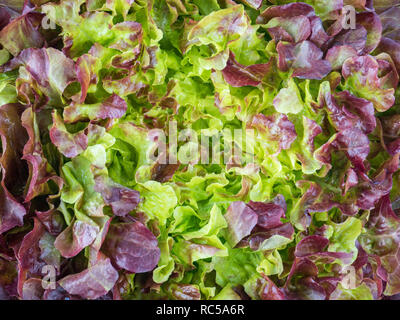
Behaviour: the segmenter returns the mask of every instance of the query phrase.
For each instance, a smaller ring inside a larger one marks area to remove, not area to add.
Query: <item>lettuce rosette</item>
[[[0,299],[63,300],[67,299],[292,300],[369,300],[400,298],[400,106],[399,102],[400,40],[400,1],[330,0],[300,2],[284,0],[2,0],[0,10]]]

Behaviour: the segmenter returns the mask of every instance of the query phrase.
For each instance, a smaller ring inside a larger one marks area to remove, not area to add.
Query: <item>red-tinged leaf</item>
[[[139,97],[147,95],[148,89],[148,85],[140,81],[135,80],[129,75],[121,79],[115,80],[109,77],[105,77],[103,80],[103,86],[109,90],[111,90],[120,96],[126,96],[132,94],[134,94]]]
[[[34,229],[25,235],[19,247],[17,255],[19,275],[18,288],[19,293],[22,294],[26,280],[35,277],[43,277],[42,268],[46,265],[50,265],[54,268],[56,272],[60,272],[60,254],[54,247],[54,237],[49,234],[45,229],[42,223],[36,218],[34,218]]]
[[[366,47],[368,33],[366,29],[361,25],[357,25],[355,29],[344,29],[336,35],[331,45],[332,47],[339,46],[349,46],[353,48],[358,54],[362,54]]]
[[[345,177],[345,181],[343,180],[341,184],[341,186],[343,190],[343,196],[346,195],[346,194],[350,188],[355,187],[358,183],[359,180],[358,179],[357,173],[351,168],[349,168],[346,173]]]
[[[75,65],[77,78],[81,86],[81,94],[79,100],[81,104],[85,101],[90,84],[96,84],[98,79],[94,69],[97,59],[90,54],[86,54],[79,57],[77,60]]]
[[[396,41],[392,39],[385,37],[383,37],[377,49],[377,52],[384,52],[389,54],[393,60],[396,66],[398,72],[400,72],[400,41]]]
[[[294,42],[294,40],[292,36],[282,27],[278,26],[274,27],[270,27],[269,26],[268,31],[271,36],[276,42],[283,41],[290,42]]]
[[[83,131],[73,134],[69,133],[66,128],[62,118],[58,115],[57,111],[53,111],[52,116],[53,120],[53,124],[50,130],[50,138],[52,142],[59,150],[63,154],[67,157],[71,158],[75,157],[84,151],[88,146],[88,138]]]
[[[0,158],[0,166],[2,173],[2,178],[0,188],[0,234],[14,227],[23,225],[23,218],[26,214],[26,210],[17,200],[21,195],[22,190],[27,178],[27,168],[22,159],[22,155],[23,147],[27,140],[26,132],[21,123],[20,117],[22,112],[22,106],[18,104],[8,104],[0,107],[0,133],[2,148],[2,152]]]
[[[56,288],[54,289],[50,288],[45,290],[43,294],[42,300],[80,300],[80,297],[78,296],[74,296],[69,294],[58,284],[56,284]]]
[[[41,48],[43,45],[45,40],[42,34],[38,30],[42,20],[43,14],[36,12],[30,12],[26,14],[14,19],[8,23],[5,27],[1,29],[0,34],[0,44],[10,52],[14,56],[18,55],[23,49],[32,48]],[[1,12],[0,15],[1,18]]]
[[[296,258],[293,263],[289,274],[286,281],[284,288],[285,295],[287,299],[294,300],[323,300],[327,298],[327,293],[325,289],[320,285],[316,281],[318,273],[318,267],[310,260],[306,258]]]
[[[264,300],[285,300],[285,298],[284,294],[275,284],[275,283],[266,276],[262,275],[265,281],[263,289],[261,292],[261,299]]]
[[[19,203],[15,199],[7,190],[4,185],[2,181],[0,188],[0,234],[1,234],[17,226],[23,226],[23,218],[26,214],[26,209]]]
[[[55,241],[54,245],[60,252],[62,256],[66,258],[70,258],[75,256],[86,247],[92,244],[99,232],[99,227],[90,224],[86,222],[81,221],[77,220],[65,229],[62,233],[58,235]]]
[[[201,294],[199,289],[198,286],[196,286],[188,284],[175,284],[177,285],[172,285],[169,289],[174,299],[179,300],[200,300],[201,298]]]
[[[303,3],[291,3],[286,5],[278,6],[271,6],[261,13],[261,14],[257,19],[257,23],[262,24],[267,23],[271,19],[275,17],[279,17],[288,18],[299,16],[301,15],[310,17],[315,15],[314,8],[310,5]]]
[[[7,104],[0,107],[0,134],[2,146],[2,151],[0,159],[0,164],[3,171],[2,180],[5,186],[14,196],[21,196],[21,190],[25,184],[27,179],[27,167],[25,162],[21,159],[23,154],[23,149],[28,139],[26,132],[21,122],[21,115],[23,111],[22,105],[16,104]]]
[[[362,52],[364,54],[368,54],[375,50],[381,41],[383,28],[381,21],[378,15],[374,12],[362,12],[357,14],[356,18],[358,23],[366,29],[367,33],[365,48]]]
[[[69,275],[58,281],[61,287],[65,289],[70,294],[79,296],[85,299],[96,299],[108,293],[113,287],[118,279],[118,273],[112,265],[109,258],[101,259],[94,265],[77,274]]]
[[[331,38],[327,33],[324,28],[322,22],[322,21],[319,17],[315,16],[311,17],[309,17],[309,18],[311,25],[311,35],[309,39],[311,41],[320,48],[324,46]]]
[[[393,212],[390,201],[389,196],[384,196],[379,202],[373,211],[367,225],[367,232],[360,237],[360,243],[362,247],[368,254],[372,254],[381,257],[382,265],[385,269],[387,273],[387,283],[385,291],[385,295],[392,295],[400,293],[400,283],[399,279],[400,271],[399,265],[400,253],[400,218]]]
[[[108,119],[117,119],[122,117],[125,113],[127,109],[127,105],[124,99],[115,94],[113,94],[102,102],[90,105],[82,104],[78,104],[74,103],[64,109],[63,117],[66,123],[73,123],[79,121],[86,120],[90,120],[94,121]]]
[[[248,244],[251,249],[255,251],[260,249],[265,242],[272,237],[277,236],[283,237],[289,239],[286,241],[290,242],[293,237],[295,231],[291,223],[285,223],[273,228],[267,229],[258,226],[254,229],[252,234],[238,245],[241,247]]]
[[[244,66],[238,63],[235,59],[234,53],[230,52],[230,56],[226,67],[222,71],[225,81],[229,84],[234,87],[253,86],[257,86],[261,84],[263,79],[270,70],[271,66],[269,63],[265,64],[257,64],[248,66]]]
[[[23,150],[23,159],[27,161],[29,165],[29,176],[28,183],[26,187],[25,203],[29,201],[33,198],[39,195],[48,193],[49,189],[47,183],[49,180],[53,180],[58,186],[60,191],[61,190],[63,182],[61,178],[57,176],[45,157],[42,148],[40,140],[40,135],[35,113],[33,112],[32,108],[27,108],[21,116],[21,123],[28,133],[29,139]]]
[[[328,112],[329,119],[337,131],[354,128],[358,128],[363,132],[367,134],[373,132],[376,126],[376,122],[374,106],[370,101],[353,96],[350,92],[346,91],[338,92],[334,97],[331,93],[331,90],[329,86],[325,86],[320,88],[320,94],[319,99],[321,106],[325,106]]]
[[[18,259],[20,275],[20,281],[26,277],[21,277],[22,274],[29,275],[41,275],[41,269],[44,265],[43,261],[39,259],[40,253],[39,241],[43,235],[45,231],[43,226],[38,219],[34,219],[34,226],[33,230],[24,237],[20,247],[18,251],[17,259]],[[22,282],[18,285],[21,286]]]
[[[42,300],[43,295],[45,290],[43,288],[42,284],[42,280],[37,278],[31,278],[24,282],[21,296],[23,300]]]
[[[356,203],[358,207],[365,210],[369,210],[373,209],[380,199],[385,196],[389,194],[392,188],[393,182],[393,175],[399,168],[399,158],[400,154],[396,154],[396,155],[384,162],[381,167],[377,169],[374,175],[366,182],[362,184],[359,188],[357,195],[357,199]]]
[[[390,55],[389,55],[385,53],[382,53],[376,56],[376,57],[379,67],[379,73],[381,80],[381,85],[383,89],[397,88],[397,87],[399,83],[399,75],[396,69],[396,68],[395,64]]]
[[[111,179],[107,179],[101,176],[95,177],[95,191],[100,192],[106,204],[111,206],[113,213],[118,216],[125,216],[135,209],[138,205],[140,201],[140,195],[138,191],[130,189],[114,183]]]
[[[302,79],[315,79],[320,80],[326,76],[332,69],[329,61],[322,59],[323,53],[315,44],[309,41],[304,41],[295,45],[288,43],[279,42],[277,46],[278,56],[279,54],[278,66],[281,71],[288,71],[291,67],[293,71],[292,76]]]
[[[102,246],[104,242],[110,226],[112,220],[113,219],[107,216],[102,217],[92,218],[96,223],[99,226],[100,230],[97,235],[94,241],[90,244],[89,249],[89,266],[94,265],[100,258],[101,260],[102,253],[100,252],[101,246]]]
[[[339,70],[341,69],[343,64],[347,59],[352,57],[357,56],[357,51],[352,47],[347,45],[343,45],[341,46],[335,46],[329,49],[326,55],[326,60],[328,60],[331,64],[333,70]]]
[[[174,164],[168,163],[164,164],[159,161],[155,161],[157,162],[152,166],[151,173],[151,179],[155,181],[161,182],[161,183],[169,181],[173,176],[175,172],[179,169],[180,164],[178,163]],[[167,158],[168,160],[168,156],[167,154]]]
[[[302,257],[309,256],[309,255],[317,253],[322,252],[326,249],[329,244],[329,240],[326,238],[321,236],[313,235],[315,236],[310,236],[306,237],[299,242],[296,247],[295,254],[298,257]]]
[[[270,116],[266,116],[262,114],[258,114],[253,117],[252,121],[249,126],[258,130],[259,134],[267,140],[267,141],[276,143],[276,152],[278,153],[282,150],[289,149],[291,145],[297,137],[294,125],[289,120],[286,115],[280,114],[275,114]]]
[[[247,204],[258,216],[257,225],[265,229],[270,229],[283,225],[281,218],[285,218],[285,213],[283,208],[277,204],[271,203],[257,202],[251,201]]]
[[[228,239],[231,246],[234,247],[238,243],[244,238],[249,235],[256,225],[258,221],[258,217],[256,213],[248,206],[243,202],[238,201],[231,203],[224,217],[227,222],[228,226]]]
[[[139,222],[134,222],[132,223],[120,223],[111,225],[105,241],[103,245],[102,250],[108,255],[115,266],[121,269],[127,270],[128,272],[141,273],[153,270],[156,266],[160,257],[160,250],[158,247],[158,242],[156,238],[145,225]]]
[[[282,40],[297,43],[308,39],[311,34],[311,24],[309,18],[305,16],[298,16],[289,18],[278,17],[272,18],[265,26],[269,32],[276,42]]]
[[[365,168],[363,163],[367,157],[369,153],[369,140],[367,136],[360,130],[356,128],[349,128],[338,133],[335,141],[333,145],[338,150],[343,151],[356,168]]]
[[[44,48],[40,49],[34,48],[29,48],[24,50],[16,57],[0,67],[0,72],[5,72],[23,67],[26,70],[24,78],[20,78],[16,81],[20,89],[19,95],[27,97],[44,96],[45,101],[43,103],[52,103],[53,106],[62,105],[63,94],[68,85],[76,81],[75,67],[73,59],[68,58],[60,51],[53,48]]]
[[[400,41],[400,32],[399,28],[400,22],[400,7],[393,6],[379,15],[379,18],[382,24],[382,36],[396,41]]]
[[[322,133],[322,128],[314,121],[306,117],[303,117],[304,134],[303,139],[303,140],[307,145],[311,153],[315,152],[314,151],[315,146],[314,145],[314,141],[317,136]]]
[[[143,33],[142,26],[140,23],[133,21],[126,21],[117,24],[113,27],[113,31],[118,33],[121,35],[114,41],[109,47],[120,51],[125,51],[130,50],[135,51],[135,49],[142,41]]]
[[[394,93],[395,89],[393,88],[384,88],[381,78],[379,76],[379,64],[375,58],[371,56],[361,56],[359,57],[354,57],[347,59],[343,65],[342,72],[344,78],[345,78],[347,87],[351,88],[353,92],[358,94],[361,97],[373,102],[376,110],[382,112],[387,110],[392,107],[395,101]]]

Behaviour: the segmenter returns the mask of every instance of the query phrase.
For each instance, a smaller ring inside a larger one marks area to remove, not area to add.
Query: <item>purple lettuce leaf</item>
[[[286,202],[283,206],[279,197],[277,201],[269,202],[257,202],[251,201],[247,204],[238,201],[231,204],[224,216],[228,224],[228,240],[231,246],[245,247],[248,246],[253,250],[259,250],[267,240],[275,236],[287,238],[289,243],[294,233],[294,229],[290,223],[284,223],[280,220],[285,217]]]
[[[268,240],[274,237],[274,236],[278,236],[282,238],[286,238],[283,242],[277,246],[280,247],[290,242],[293,238],[295,231],[291,223],[283,223],[278,226],[273,228],[267,229],[257,226],[253,231],[251,235],[242,241],[239,245],[241,247],[248,245],[252,250],[268,250],[275,249],[277,244],[275,243],[268,244]]]
[[[87,120],[96,121],[106,119],[117,119],[122,117],[125,113],[127,109],[127,105],[124,99],[113,93],[110,97],[101,102],[94,104],[89,104],[91,105],[73,103],[65,108],[64,109],[63,115],[65,123],[73,123],[78,121]]]
[[[368,231],[364,234],[362,234],[359,240],[362,247],[368,254],[377,255],[381,259],[383,268],[387,271],[387,282],[385,290],[385,295],[394,295],[400,293],[400,283],[399,279],[400,269],[399,265],[400,251],[400,218],[393,212],[389,197],[384,195],[380,200],[375,209],[371,211],[371,216],[366,226]]]
[[[378,255],[369,254],[365,251],[357,240],[356,246],[357,245],[358,252],[357,259],[351,264],[360,275],[362,283],[365,283],[370,289],[373,294],[374,299],[377,300],[383,295],[384,285],[387,281],[387,271],[383,268],[381,259]]]
[[[58,149],[61,153],[67,157],[71,158],[75,157],[84,151],[88,146],[88,137],[83,130],[74,134],[69,133],[66,128],[63,120],[55,110],[52,114],[53,124],[50,130],[50,138],[52,142]]]
[[[290,147],[297,137],[294,125],[284,114],[274,114],[270,116],[266,116],[262,114],[256,114],[249,125],[252,128],[256,129],[261,136],[269,141],[276,143],[276,152],[279,153],[282,149],[285,150],[290,148]]]
[[[400,8],[398,7],[393,6],[379,15],[382,25],[382,31],[383,37],[385,37],[396,41],[400,41],[400,32],[399,28],[400,22]]]
[[[264,78],[271,70],[271,63],[263,64],[258,64],[247,66],[242,65],[238,63],[235,59],[233,52],[230,52],[229,59],[226,66],[222,71],[225,81],[229,84],[234,87],[253,86],[257,86],[261,84]]]
[[[309,40],[319,47],[322,48],[331,38],[324,29],[321,18],[320,18],[316,16],[311,16],[313,17],[309,17],[309,18],[311,25],[311,34]]]
[[[104,217],[96,217],[92,218],[96,223],[100,230],[99,231],[96,237],[93,242],[89,245],[88,249],[89,253],[88,256],[89,262],[89,266],[96,264],[99,259],[101,259],[102,255],[101,251],[100,250],[104,242],[110,226],[112,220],[113,219],[107,216],[102,216]]]
[[[343,65],[342,72],[343,76],[346,81],[346,87],[361,97],[373,102],[376,110],[382,112],[387,110],[392,107],[395,101],[394,93],[395,89],[393,88],[384,88],[384,84],[382,78],[379,77],[379,63],[374,57],[367,55],[365,56],[353,57],[346,60]]]
[[[263,287],[260,295],[262,300],[283,300],[285,299],[284,294],[281,289],[277,287],[273,281],[272,281],[266,276],[262,274],[263,280],[264,278]]]
[[[162,183],[171,180],[174,174],[179,168],[180,164],[178,163],[175,164],[171,163],[161,163],[158,159],[151,168],[151,180],[157,181]],[[168,162],[169,162],[169,158],[168,153],[166,157]]]
[[[36,116],[31,108],[27,108],[21,116],[21,122],[28,134],[29,139],[25,146],[24,146],[22,159],[27,160],[29,167],[29,177],[26,189],[25,203],[39,195],[48,193],[49,189],[47,183],[49,180],[53,180],[58,186],[59,190],[61,190],[63,182],[61,178],[57,176],[45,157],[42,148],[40,140],[40,135],[38,125],[36,120]]]
[[[160,250],[158,247],[158,242],[156,238],[146,226],[139,222],[135,222],[131,223],[123,223],[111,224],[104,243],[102,247],[102,251],[109,256],[112,262],[117,268],[127,270],[128,272],[139,273],[147,272],[153,270],[156,266],[160,257]]]
[[[275,17],[290,18],[298,16],[306,16],[308,17],[315,16],[314,8],[310,5],[305,3],[291,3],[286,5],[278,6],[271,6],[264,10],[257,19],[257,23],[262,24],[267,23],[271,19]]]
[[[311,34],[311,24],[309,18],[301,15],[302,16],[290,17],[291,18],[278,17],[272,18],[265,26],[272,37],[276,42],[281,41],[285,41],[289,42],[296,43],[303,41],[309,38]]]
[[[346,45],[338,45],[331,48],[327,51],[325,59],[329,61],[331,64],[333,70],[339,70],[341,69],[343,64],[347,59],[352,57],[357,56],[357,52],[352,46]]]
[[[15,199],[7,190],[4,186],[3,182],[1,183],[0,192],[0,234],[5,232],[17,226],[23,226],[23,218],[26,214],[26,209],[18,202]]]
[[[198,286],[187,284],[173,284],[169,286],[168,290],[174,300],[200,300],[201,298],[201,294],[199,289]]]
[[[295,258],[283,289],[284,289],[286,299],[293,300],[325,300],[328,296],[327,292],[324,287],[319,284],[316,280],[319,272],[317,267],[314,262],[313,262],[307,258]]]
[[[353,48],[358,54],[362,54],[366,47],[368,33],[366,29],[361,25],[357,25],[355,29],[344,29],[339,32],[330,43],[331,47],[342,46],[348,46]]]
[[[81,251],[88,246],[93,243],[97,236],[100,230],[98,226],[90,224],[86,222],[77,220],[69,225],[66,229],[59,234],[56,239],[54,245],[59,251],[63,257],[68,258],[74,257]]]
[[[366,168],[364,163],[370,151],[369,142],[368,136],[359,129],[355,127],[351,127],[343,130],[339,132],[331,138],[332,139],[319,149],[322,153],[317,152],[320,156],[323,152],[327,155],[334,150],[338,151],[342,151],[350,161],[354,167],[363,172],[365,172]]]
[[[306,230],[309,226],[311,222],[311,217],[310,212],[317,211],[321,212],[326,210],[319,211],[320,209],[316,209],[315,203],[321,202],[322,193],[323,195],[322,189],[317,183],[310,181],[301,180],[296,183],[297,187],[302,190],[302,196],[296,203],[290,214],[290,221],[297,229],[302,230]],[[327,208],[328,211],[331,208]],[[330,203],[327,204],[330,205]]]
[[[20,117],[23,110],[21,105],[17,104],[8,104],[0,107],[0,134],[2,146],[2,153],[0,159],[0,166],[2,173],[2,177],[0,189],[0,234],[14,227],[23,225],[23,218],[26,213],[26,209],[18,201],[22,196],[21,191],[24,187],[27,177],[27,169],[26,165],[22,159],[23,149],[27,139],[27,134],[21,123]]]
[[[76,77],[74,61],[66,56],[59,50],[52,48],[29,48],[24,50],[17,56],[4,65],[0,67],[0,72],[6,72],[20,67],[24,67],[26,71],[23,78],[17,78],[17,84],[19,87],[19,95],[27,97],[31,97],[44,96],[44,100],[43,104],[50,103],[54,105],[62,105],[63,94],[68,85],[76,81]],[[27,103],[30,103],[28,99]]]
[[[18,263],[19,276],[18,283],[18,290],[20,294],[22,294],[25,281],[33,277],[42,277],[42,268],[46,265],[50,265],[54,267],[57,273],[60,271],[60,255],[54,247],[54,237],[48,233],[41,222],[36,218],[34,218],[34,228],[28,233],[24,237],[18,249],[18,252],[16,256]]]
[[[362,53],[364,54],[368,54],[374,51],[380,43],[382,36],[383,27],[379,16],[374,12],[362,12],[357,14],[356,19],[357,19],[357,23],[364,27],[367,31],[367,35],[365,47]]]
[[[390,158],[382,164],[382,166],[376,170],[372,177],[368,179],[359,185],[357,193],[357,199],[356,203],[358,207],[365,210],[369,210],[373,209],[380,199],[385,196],[389,194],[392,188],[393,180],[393,174],[398,170],[399,166],[399,158],[400,154],[396,154],[396,155]]]
[[[27,280],[23,283],[23,285],[21,295],[22,299],[25,300],[42,300],[43,295],[45,290],[43,288],[42,284],[42,280],[38,278],[31,278]]]
[[[127,188],[120,185],[114,182],[110,179],[102,176],[97,176],[99,177],[95,177],[95,185],[94,189],[101,194],[106,204],[111,206],[113,213],[118,216],[125,216],[135,209],[138,205],[140,201],[140,195],[138,191]]]
[[[315,235],[304,237],[296,246],[295,253],[294,253],[296,257],[302,258],[306,257],[312,261],[316,263],[325,263],[329,264],[335,262],[336,260],[340,260],[344,263],[350,263],[352,260],[352,253],[340,252],[333,252],[325,251],[329,244],[329,240],[323,236]]]
[[[285,211],[283,207],[274,203],[270,203],[258,202],[251,201],[247,204],[258,216],[257,225],[262,228],[267,229],[271,229],[282,225],[281,218],[285,218]]]
[[[6,26],[7,26],[10,21],[12,18],[12,10],[6,7],[0,7],[0,31]]]
[[[7,25],[0,29],[0,44],[10,52],[13,56],[17,56],[22,50],[29,48],[39,48],[43,47],[45,40],[44,36],[40,33],[39,29],[44,15],[37,12],[30,12],[9,21]],[[6,10],[2,9],[3,15],[8,15]],[[4,17],[6,22],[8,16]],[[11,18],[9,14],[8,19]]]
[[[232,247],[236,246],[242,239],[251,234],[252,231],[258,222],[258,216],[256,212],[251,208],[243,202],[238,201],[231,203],[224,217],[227,222],[228,226],[228,241]]]
[[[81,94],[78,100],[81,105],[85,101],[89,88],[91,84],[97,84],[98,79],[98,75],[96,73],[95,67],[97,59],[93,56],[89,54],[81,55],[77,60],[75,64],[75,70],[77,79],[81,86]]]
[[[400,72],[400,41],[396,41],[392,39],[385,37],[383,37],[376,51],[381,53],[384,52],[389,54],[392,58],[396,66],[398,72]]]
[[[357,128],[366,134],[373,132],[376,126],[375,110],[372,102],[365,99],[359,98],[346,91],[339,92],[332,96],[331,90],[327,84],[321,87],[319,100],[322,106],[326,107],[329,118],[334,128],[338,131],[354,128]]]
[[[379,73],[381,80],[381,85],[383,89],[397,88],[397,87],[399,83],[399,74],[397,71],[395,64],[390,55],[389,55],[385,53],[382,53],[377,56],[376,57],[379,67]]]
[[[278,66],[281,71],[289,71],[292,67],[293,71],[292,76],[302,79],[315,79],[320,80],[326,76],[332,69],[330,62],[323,59],[323,52],[313,43],[309,41],[304,41],[295,45],[290,43],[279,42],[277,46],[277,50],[279,57]]]
[[[84,299],[96,299],[108,293],[114,286],[118,279],[118,272],[112,265],[109,258],[103,257],[105,258],[99,260],[96,264],[81,272],[76,274],[69,275],[58,281],[59,285],[70,294],[78,296]]]

